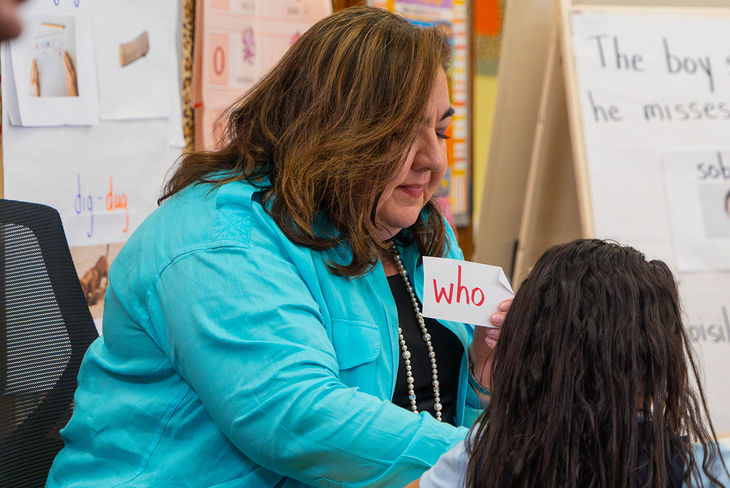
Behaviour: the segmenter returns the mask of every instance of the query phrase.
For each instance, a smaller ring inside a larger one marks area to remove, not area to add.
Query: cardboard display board
[[[637,247],[649,257],[667,261],[678,280],[688,330],[700,357],[711,415],[718,431],[730,430],[730,296],[730,147],[727,136],[730,117],[730,1],[681,2],[644,1],[641,5],[604,1],[559,0],[556,4],[559,15],[540,92],[540,101],[513,276],[515,286],[523,280],[540,254],[551,245],[578,237],[600,237]]]
[[[494,125],[491,137],[482,201],[474,203],[481,206],[479,221],[476,228],[473,261],[501,266],[509,275],[514,266],[515,245],[519,233],[534,131],[538,118],[538,110],[540,102],[540,85],[545,68],[555,16],[552,0],[510,0],[505,7],[505,14],[502,49],[498,73],[496,103],[494,113]],[[475,165],[484,164],[484,161],[474,161]]]
[[[540,104],[538,109],[534,140],[532,145],[524,197],[523,211],[520,221],[512,277],[515,288],[525,279],[532,266],[543,252],[553,244],[570,241],[577,238],[591,236],[587,225],[580,225],[585,221],[581,216],[575,172],[581,170],[573,166],[571,139],[569,134],[568,111],[562,61],[559,51],[558,29],[554,27],[549,47],[545,72],[540,92]]]

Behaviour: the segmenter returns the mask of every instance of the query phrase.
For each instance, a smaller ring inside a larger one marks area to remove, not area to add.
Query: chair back
[[[81,288],[58,212],[48,206],[0,199],[0,470],[0,488],[20,488],[43,487],[54,458],[63,445],[59,432],[70,417],[80,362],[87,348],[98,335]]]

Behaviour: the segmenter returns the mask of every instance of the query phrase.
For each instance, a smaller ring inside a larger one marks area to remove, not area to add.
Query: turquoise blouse
[[[467,384],[467,356],[462,357],[456,427],[438,422],[426,413],[416,415],[391,403],[398,364],[397,311],[381,264],[360,278],[335,277],[325,266],[330,258],[349,263],[343,248],[318,253],[289,241],[261,207],[259,190],[244,181],[214,187],[194,184],[170,198],[144,221],[112,263],[105,301],[103,334],[86,353],[80,372],[73,417],[61,433],[66,445],[54,461],[47,487],[133,486],[200,487],[401,486],[418,477],[467,434],[467,427],[476,417],[478,400]],[[423,273],[415,245],[399,250],[419,296],[422,289]],[[466,324],[443,322],[468,347],[474,329]],[[462,258],[452,233],[449,257]]]

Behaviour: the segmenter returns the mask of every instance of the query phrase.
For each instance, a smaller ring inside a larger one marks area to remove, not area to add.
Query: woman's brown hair
[[[658,260],[646,261],[643,255],[634,249],[599,240],[581,240],[549,249],[539,260],[516,295],[502,328],[492,367],[492,400],[468,438],[467,447],[470,457],[465,485],[470,488],[499,487],[637,487],[694,486],[701,468],[717,484],[709,469],[719,451],[709,416],[698,370],[683,322],[676,282],[666,264]],[[699,464],[689,440],[703,442],[704,459]]]
[[[219,150],[194,152],[184,155],[165,187],[160,202],[193,183],[211,183],[218,185],[244,179],[264,188],[263,205],[283,232],[291,241],[316,250],[325,250],[341,244],[347,244],[352,254],[351,263],[330,263],[331,269],[338,274],[354,276],[364,273],[376,263],[385,245],[375,235],[375,207],[386,185],[396,175],[413,140],[422,126],[425,108],[439,69],[447,69],[450,50],[443,33],[437,28],[418,27],[385,10],[366,7],[352,7],[323,19],[304,33],[270,72],[226,111],[227,122]],[[396,236],[400,242],[416,242],[423,255],[442,255],[446,249],[445,229],[442,217],[435,203],[430,200],[416,223]]]

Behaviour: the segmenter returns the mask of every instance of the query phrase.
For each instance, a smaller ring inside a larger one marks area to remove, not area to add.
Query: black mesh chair
[[[43,487],[53,459],[63,445],[58,431],[65,425],[70,416],[80,362],[87,348],[98,335],[84,297],[71,257],[59,214],[52,208],[42,205],[6,200],[0,200],[0,315],[0,488],[24,488]]]

